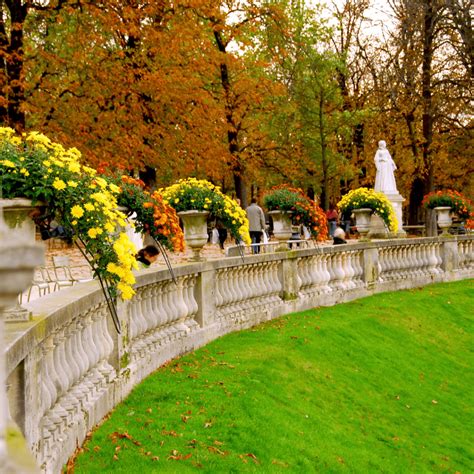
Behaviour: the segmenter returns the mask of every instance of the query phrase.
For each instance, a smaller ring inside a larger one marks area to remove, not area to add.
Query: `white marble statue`
[[[377,143],[379,147],[375,155],[374,159],[376,167],[376,176],[374,190],[386,193],[398,193],[398,192],[394,175],[394,170],[397,169],[396,165],[386,147],[386,142],[382,140]]]

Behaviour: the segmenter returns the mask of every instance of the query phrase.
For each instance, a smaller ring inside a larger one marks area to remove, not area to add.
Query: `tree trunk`
[[[225,104],[225,114],[227,129],[228,150],[232,158],[231,163],[234,181],[236,196],[240,200],[242,208],[247,206],[247,195],[243,177],[243,170],[241,166],[238,154],[239,150],[238,143],[238,133],[232,111],[232,106],[230,98],[231,86],[229,75],[228,67],[224,60],[220,64],[220,74],[221,84],[224,90]],[[222,54],[226,54],[226,46],[219,30],[215,30],[214,35],[218,49]]]
[[[5,122],[11,127],[19,131],[23,131],[25,127],[25,114],[22,108],[24,101],[24,83],[23,72],[24,62],[23,39],[23,28],[28,9],[27,5],[22,5],[22,0],[15,0],[6,4],[9,6],[11,20],[10,39],[8,44],[4,45],[5,39],[2,38],[0,45],[6,57],[5,62],[7,98],[6,109],[6,118]]]
[[[425,194],[434,190],[434,167],[432,155],[433,125],[432,82],[431,84],[434,35],[435,26],[437,21],[438,12],[433,3],[437,0],[424,0],[424,7],[423,51],[422,72],[422,89],[423,107],[422,128],[424,141],[423,142],[423,160],[425,168]],[[435,225],[433,229],[433,219],[429,218],[431,213],[427,213],[426,226],[428,236],[433,236],[437,234]]]
[[[322,199],[323,209],[328,211],[329,207],[329,166],[327,160],[327,148],[325,136],[324,131],[323,109],[324,105],[324,94],[320,91],[319,102],[319,109],[318,113],[319,125],[320,142],[323,177],[323,182]]]

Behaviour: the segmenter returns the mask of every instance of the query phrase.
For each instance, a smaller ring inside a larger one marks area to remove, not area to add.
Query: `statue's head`
[[[378,143],[379,148],[386,148],[386,142],[384,140],[380,140]]]

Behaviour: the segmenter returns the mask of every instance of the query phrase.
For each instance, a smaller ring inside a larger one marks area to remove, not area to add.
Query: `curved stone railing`
[[[379,292],[421,286],[434,282],[441,282],[474,277],[474,236],[461,236],[451,239],[424,238],[342,245],[252,256],[245,259],[234,258],[183,265],[175,269],[177,284],[171,281],[167,271],[147,269],[137,276],[136,295],[130,302],[118,302],[118,311],[123,327],[121,336],[115,332],[101,293],[94,282],[85,283],[35,301],[28,306],[34,316],[32,322],[7,324],[6,350],[10,414],[22,430],[33,453],[44,472],[58,473],[68,458],[83,441],[88,431],[96,424],[143,379],[167,360],[201,346],[225,333],[251,326],[287,313],[324,305],[331,305]]]

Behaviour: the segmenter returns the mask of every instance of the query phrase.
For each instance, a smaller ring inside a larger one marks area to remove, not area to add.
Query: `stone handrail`
[[[7,324],[6,351],[10,413],[21,429],[38,463],[45,473],[59,473],[63,465],[92,428],[141,381],[166,361],[201,346],[225,333],[245,328],[287,313],[351,300],[379,292],[422,286],[434,282],[442,282],[474,277],[474,236],[458,236],[453,238],[419,238],[340,245],[250,256],[243,261],[238,257],[183,265],[175,268],[177,284],[171,281],[167,271],[147,269],[137,275],[136,295],[132,300],[118,303],[118,312],[123,328],[121,336],[115,332],[104,299],[95,282],[84,283],[27,304],[34,316],[32,322]]]

